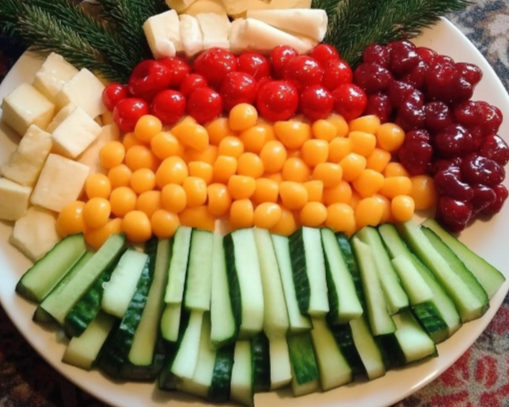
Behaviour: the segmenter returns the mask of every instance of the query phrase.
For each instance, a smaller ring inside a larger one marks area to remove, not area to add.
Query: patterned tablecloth
[[[476,342],[456,363],[433,382],[416,393],[399,403],[394,407],[509,407],[509,298],[506,298],[494,319]],[[12,324],[0,306],[0,407],[72,407],[76,406],[97,407],[105,405],[73,385],[55,371],[31,348]],[[509,0],[477,0],[464,11],[450,15],[450,19],[464,32],[486,57],[502,80],[505,86],[509,91]],[[0,79],[7,72],[12,61],[16,59],[20,51],[6,40],[0,39]]]

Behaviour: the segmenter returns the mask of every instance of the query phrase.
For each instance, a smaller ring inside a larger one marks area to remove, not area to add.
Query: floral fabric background
[[[406,399],[398,403],[396,407],[509,407],[509,297],[504,303],[491,323],[474,345],[448,370],[432,383]],[[51,368],[26,342],[9,320],[0,306],[0,407],[101,407],[105,405],[73,385]],[[509,0],[477,0],[463,12],[448,16],[472,41],[486,57],[502,80],[505,86],[509,91]],[[0,81],[21,52],[19,48],[4,39],[0,39]]]

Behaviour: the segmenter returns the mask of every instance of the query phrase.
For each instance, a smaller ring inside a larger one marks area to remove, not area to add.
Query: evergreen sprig
[[[363,50],[371,43],[386,43],[405,38],[412,38],[418,35],[423,29],[436,23],[440,17],[450,12],[463,9],[469,4],[469,0],[339,0],[337,12],[329,19],[329,28],[324,41],[336,47],[343,59],[354,66],[360,62]],[[327,2],[331,0],[313,0],[317,2]]]

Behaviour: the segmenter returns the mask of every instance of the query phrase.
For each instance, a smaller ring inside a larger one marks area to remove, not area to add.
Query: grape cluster
[[[398,158],[411,175],[429,174],[434,177],[435,186],[439,195],[436,217],[445,226],[455,232],[461,231],[472,220],[478,216],[490,216],[499,212],[508,195],[508,190],[501,184],[505,177],[504,167],[509,160],[509,146],[497,133],[502,122],[502,113],[498,108],[486,102],[472,100],[475,87],[482,78],[482,71],[476,65],[459,62],[425,47],[418,47],[408,41],[398,41],[386,45],[372,44],[364,50],[362,63],[354,70],[354,82],[367,93],[367,104],[364,114],[376,114],[382,122],[394,121],[406,131],[405,141],[398,153]]]

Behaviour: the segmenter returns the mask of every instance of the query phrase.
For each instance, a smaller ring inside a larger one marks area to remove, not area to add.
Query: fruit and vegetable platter
[[[507,225],[505,168],[509,158],[502,112],[509,111],[508,96],[489,93],[502,88],[485,60],[442,16],[467,4],[458,0],[395,1],[259,0],[103,0],[78,4],[70,1],[6,0],[0,5],[0,25],[13,39],[30,47],[0,89],[4,145],[0,166],[0,216],[3,240],[0,261],[13,284],[0,292],[2,303],[22,332],[38,351],[79,385],[114,405],[235,403],[245,405],[327,405],[364,402],[377,407],[395,402],[436,377],[475,340],[494,314],[507,291],[507,255],[498,247]],[[465,49],[459,51],[431,40],[446,35]],[[383,386],[395,390],[394,381],[410,386],[390,396]],[[28,74],[14,75],[28,66]]]

